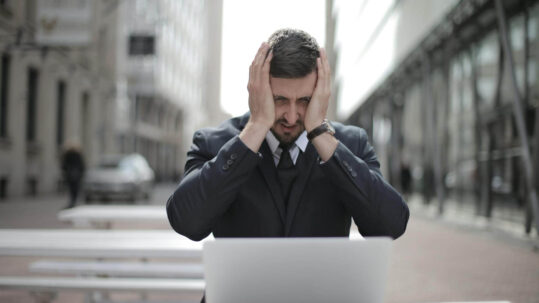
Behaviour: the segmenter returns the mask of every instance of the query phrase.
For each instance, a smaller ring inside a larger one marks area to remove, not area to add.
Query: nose
[[[296,124],[297,121],[299,117],[299,114],[295,102],[289,102],[289,105],[287,111],[286,111],[284,116],[289,126]]]

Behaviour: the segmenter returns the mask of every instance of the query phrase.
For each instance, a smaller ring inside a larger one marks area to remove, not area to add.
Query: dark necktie
[[[295,167],[290,155],[289,147],[281,144],[282,151],[279,162],[277,168],[278,176],[282,191],[284,200],[285,201],[285,205],[288,204],[289,197],[291,190],[293,184],[297,175],[297,168]]]

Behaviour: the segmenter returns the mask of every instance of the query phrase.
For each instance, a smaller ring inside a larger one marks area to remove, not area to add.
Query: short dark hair
[[[278,30],[272,34],[268,40],[268,43],[273,53],[273,57],[270,66],[270,72],[271,76],[281,78],[301,78],[316,70],[317,66],[316,61],[320,55],[319,46],[314,37],[301,30],[287,28]]]

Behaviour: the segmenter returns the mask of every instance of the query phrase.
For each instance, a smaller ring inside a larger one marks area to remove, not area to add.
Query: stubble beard
[[[303,132],[305,129],[303,122],[303,121],[299,120],[295,123],[298,128],[298,132],[293,134],[292,133],[288,134],[280,134],[276,131],[274,130],[280,125],[278,124],[285,123],[286,125],[286,120],[282,119],[277,119],[279,120],[276,120],[273,126],[270,130],[277,139],[281,145],[282,144],[288,146],[292,145],[299,137]]]

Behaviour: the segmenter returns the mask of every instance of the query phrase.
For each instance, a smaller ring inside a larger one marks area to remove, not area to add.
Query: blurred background
[[[526,233],[532,232],[533,204],[530,193],[538,187],[537,169],[539,161],[539,122],[536,118],[539,106],[538,54],[539,6],[532,0],[507,0],[502,2],[511,57],[505,53],[494,1],[415,0],[387,1],[275,1],[271,3],[252,1],[208,1],[28,0],[22,1],[6,0],[0,2],[0,199],[56,192],[64,188],[60,162],[61,149],[67,142],[80,145],[87,168],[98,166],[105,155],[137,153],[143,156],[155,173],[155,181],[179,181],[194,130],[207,126],[216,126],[226,118],[247,112],[247,93],[248,67],[259,45],[275,30],[282,27],[301,28],[311,33],[328,52],[333,72],[333,87],[330,114],[332,119],[358,125],[366,129],[381,161],[383,173],[392,184],[407,194],[419,194],[425,205],[435,206],[440,213],[449,205],[482,217],[497,218],[524,226]],[[517,116],[513,104],[518,101],[521,105]]]
[[[539,169],[539,4],[534,0],[318,0],[308,1],[158,0],[0,0],[0,197],[0,227],[63,227],[54,217],[67,198],[67,188],[62,167],[62,154],[67,145],[77,145],[83,157],[86,171],[78,203],[116,203],[116,194],[128,193],[124,200],[163,205],[182,175],[185,156],[196,128],[219,125],[225,119],[248,112],[247,97],[248,68],[258,48],[277,28],[290,27],[309,31],[327,51],[332,70],[332,94],[328,118],[365,128],[379,158],[385,178],[403,194],[415,214],[438,221],[448,220],[484,231],[500,231],[513,240],[537,244]],[[47,205],[52,221],[43,220],[19,207],[34,201],[32,209]],[[526,277],[539,284],[537,252],[528,251],[534,272]],[[538,290],[525,293],[531,298],[539,296]],[[130,196],[134,188],[140,195]]]

